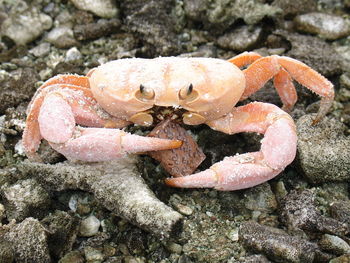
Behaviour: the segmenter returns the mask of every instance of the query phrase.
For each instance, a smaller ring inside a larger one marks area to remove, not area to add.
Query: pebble
[[[333,254],[340,256],[340,255],[350,253],[350,246],[342,239],[337,236],[333,235],[325,234],[322,238],[319,243],[320,247],[324,250],[332,253]]]
[[[76,41],[74,37],[73,31],[72,29],[66,26],[60,26],[51,30],[48,34],[46,40],[53,45],[58,48],[67,48],[78,45],[77,39]]]
[[[44,42],[40,44],[29,50],[29,53],[33,54],[36,57],[43,57],[49,54],[50,50],[50,43]]]
[[[6,36],[13,40],[17,45],[24,45],[34,40],[44,33],[44,31],[52,27],[52,21],[51,17],[45,14],[40,12],[35,6],[31,6],[33,7],[23,10],[18,10],[18,12],[13,11],[14,13],[10,14],[8,18],[2,23],[1,30],[2,35]]]
[[[79,235],[85,237],[89,237],[93,236],[97,234],[100,226],[100,222],[94,215],[90,215],[90,216],[82,220],[81,223],[79,230]]]
[[[312,12],[295,17],[294,22],[297,30],[313,34],[316,34],[321,37],[329,40],[333,40],[341,38],[346,36],[350,34],[350,22],[346,20],[339,16],[322,13],[316,12]]]
[[[68,50],[67,51],[65,57],[65,61],[68,62],[76,61],[82,58],[82,54],[80,52],[76,47],[73,47]]]
[[[246,208],[255,212],[256,213],[257,211],[264,212],[270,212],[274,211],[277,207],[277,202],[274,194],[271,189],[270,185],[268,183],[264,183],[257,186],[253,188],[248,189],[245,193],[244,203]]]
[[[101,250],[99,249],[88,246],[84,248],[84,250],[85,258],[87,263],[98,263],[103,262],[104,258],[104,256]]]
[[[71,1],[78,9],[86,11],[89,11],[100,17],[107,18],[112,18],[117,16],[118,14],[118,10],[116,6],[115,1],[111,0],[71,0]]]
[[[228,33],[218,38],[217,43],[220,47],[239,51],[243,51],[251,49],[258,43],[261,38],[262,34],[262,28],[258,26],[256,26],[252,28],[248,26],[241,26],[233,31],[233,32]]]
[[[169,242],[166,247],[169,252],[177,254],[181,254],[182,250],[182,246],[181,245],[174,242]]]
[[[193,213],[193,209],[187,206],[180,204],[175,204],[175,207],[177,211],[184,215],[187,215],[188,216],[192,214]]]
[[[80,252],[75,250],[68,253],[57,262],[60,263],[84,263],[85,261],[81,253]]]
[[[333,258],[333,259],[328,262],[330,263],[346,263],[350,262],[350,254],[346,254],[336,258]]]

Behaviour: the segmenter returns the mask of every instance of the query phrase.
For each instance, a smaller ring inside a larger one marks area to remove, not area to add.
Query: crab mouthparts
[[[205,123],[206,119],[198,113],[188,111],[180,107],[168,107],[154,106],[154,107],[144,112],[140,112],[132,116],[129,120],[134,123],[143,126],[148,126],[156,125],[166,119],[168,119],[176,123],[180,124],[193,125],[197,125]]]

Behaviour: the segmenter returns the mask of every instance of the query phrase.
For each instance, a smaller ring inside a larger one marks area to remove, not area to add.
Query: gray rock
[[[183,216],[157,199],[142,178],[136,168],[137,158],[132,156],[109,163],[80,165],[69,163],[61,163],[54,165],[50,165],[37,163],[23,162],[18,167],[24,175],[31,176],[35,176],[45,187],[58,191],[69,189],[79,189],[93,193],[95,197],[104,207],[141,228],[160,236],[165,237],[176,234],[182,227]]]
[[[85,261],[83,256],[80,251],[75,250],[68,253],[57,262],[62,263],[84,263]]]
[[[1,32],[3,36],[6,36],[13,40],[17,45],[24,45],[34,40],[40,36],[46,30],[52,27],[52,21],[51,17],[43,13],[34,5],[29,6],[23,1],[18,1],[22,3],[15,6],[17,7],[12,8],[8,18],[2,23],[1,28]]]
[[[195,21],[203,23],[204,27],[210,29],[215,29],[221,32],[225,30],[239,19],[243,19],[245,23],[249,25],[256,24],[261,21],[265,17],[273,17],[282,12],[280,8],[271,6],[267,4],[262,4],[261,2],[253,0],[239,0],[235,1],[217,0],[184,0],[184,9],[187,17]]]
[[[1,87],[0,92],[0,114],[4,114],[7,109],[11,107],[15,107],[24,101],[28,100],[32,97],[35,92],[35,83],[38,81],[39,77],[35,70],[32,68],[27,67],[25,68],[20,68],[16,70],[11,72],[11,74],[0,76]]]
[[[65,57],[65,61],[68,62],[73,62],[78,60],[82,58],[82,56],[80,52],[76,47],[73,47],[68,50],[67,51]]]
[[[244,192],[245,200],[242,202],[244,203],[246,208],[253,211],[270,212],[274,211],[277,207],[277,202],[275,196],[272,191],[270,185],[267,183],[265,183],[249,189],[248,190]]]
[[[275,260],[278,262],[314,262],[316,255],[319,251],[317,245],[295,236],[289,236],[288,234],[281,232],[282,230],[261,225],[253,221],[243,222],[240,228],[239,235],[245,246],[258,252],[263,253],[270,259]]]
[[[6,215],[9,220],[14,219],[18,221],[22,221],[27,217],[31,216],[39,218],[43,216],[46,210],[50,204],[50,198],[46,190],[41,187],[36,181],[35,179],[27,179],[19,181],[12,185],[8,185],[6,184],[1,187],[0,193],[4,201],[4,204],[6,208]]]
[[[99,263],[103,262],[104,258],[104,256],[101,250],[102,249],[99,249],[87,246],[87,247],[84,248],[85,260],[86,258],[87,263]]]
[[[286,40],[290,42],[291,48],[286,55],[301,61],[309,66],[318,72],[325,76],[331,76],[336,75],[342,73],[343,69],[342,70],[343,59],[335,50],[330,44],[323,40],[316,37],[302,35],[285,31],[279,30],[275,32],[276,35],[283,36]]]
[[[346,254],[346,255],[341,256],[333,259],[328,262],[330,263],[345,263],[350,262],[350,254]]]
[[[319,242],[319,244],[320,248],[331,253],[339,256],[341,255],[350,253],[350,246],[342,239],[338,237],[333,235],[325,234]]]
[[[99,220],[93,215],[91,215],[86,218],[82,220],[80,226],[79,231],[79,235],[85,237],[90,237],[95,235],[98,233],[100,225],[101,225],[100,220]]]
[[[180,22],[184,20],[184,15],[181,11],[176,13],[177,9],[176,1],[172,0],[165,0],[161,1],[151,0],[146,2],[143,0],[126,0],[121,2],[121,7],[126,18],[125,21],[130,31],[140,36],[145,45],[149,46],[148,50],[152,50],[152,53],[148,54],[149,56],[160,55],[173,55],[180,52],[181,48],[179,38],[176,33],[183,28],[184,24]]]
[[[293,191],[283,198],[280,203],[280,219],[289,229],[293,231],[297,231],[301,229],[308,231],[325,233],[337,235],[345,235],[350,232],[349,225],[335,219],[324,216],[316,209],[315,202],[315,194],[310,190],[304,190],[302,191]]]
[[[10,243],[12,248],[15,252],[15,262],[20,263],[34,262],[39,263],[47,263],[51,262],[50,256],[47,244],[47,232],[45,228],[39,223],[39,221],[33,218],[26,218],[24,221],[18,224],[10,224],[3,228],[0,232],[0,237],[2,236],[4,240]]]
[[[262,28],[258,26],[256,26],[252,28],[248,26],[242,26],[238,28],[237,28],[233,31],[229,33],[224,34],[224,35],[219,37],[217,41],[217,43],[220,47],[234,50],[238,51],[242,51],[249,50],[253,48],[254,48],[261,39],[262,35]]]
[[[313,12],[314,13],[309,13],[297,16],[294,20],[297,30],[313,34],[316,34],[321,37],[326,39],[333,40],[344,37],[350,34],[350,22],[342,18],[341,16],[331,15],[323,13]]]
[[[95,39],[117,32],[121,25],[121,24],[120,20],[116,19],[104,20],[106,19],[101,19],[96,23],[92,23],[80,25],[78,25],[74,27],[74,35],[78,40],[82,40]]]
[[[77,8],[85,11],[89,11],[93,13],[98,16],[105,18],[110,18],[117,17],[119,12],[119,11],[116,6],[115,1],[111,0],[71,0],[71,1],[76,7]]]
[[[40,44],[29,50],[29,54],[30,53],[37,57],[43,57],[49,54],[50,50],[50,46],[52,46],[48,43],[44,42]]]
[[[350,201],[334,201],[336,202],[332,202],[330,206],[330,212],[332,217],[342,222],[350,222]]]
[[[326,117],[315,126],[311,125],[311,123],[315,115],[311,114],[302,117],[297,121],[298,141],[298,150],[300,163],[305,175],[311,182],[318,183],[330,181],[345,181],[350,179],[350,138],[343,135],[346,128],[342,123],[334,119],[330,119]]]
[[[274,0],[272,4],[272,6],[276,6],[280,8],[281,8],[282,11],[284,16],[290,15],[294,15],[302,13],[315,11],[317,8],[317,1],[313,0],[296,0],[292,1],[288,0]]]
[[[60,48],[67,48],[79,45],[78,41],[74,38],[73,30],[70,28],[66,26],[60,26],[51,30],[47,36],[46,41],[47,41],[55,46],[55,47]]]
[[[50,251],[51,255],[57,258],[61,258],[67,253],[72,250],[73,245],[76,240],[77,233],[79,228],[79,220],[75,217],[74,217],[63,211],[58,211],[58,210],[53,213],[45,217],[41,222],[44,225],[48,232],[48,244]]]

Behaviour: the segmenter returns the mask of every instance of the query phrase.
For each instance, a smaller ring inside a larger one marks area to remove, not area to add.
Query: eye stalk
[[[137,99],[142,100],[140,101],[150,100],[154,99],[155,95],[155,93],[153,89],[146,86],[142,84],[141,83],[138,91],[137,91],[135,95]]]
[[[182,100],[191,101],[198,97],[198,92],[194,90],[193,85],[191,82],[188,87],[182,88],[179,92],[179,98]]]

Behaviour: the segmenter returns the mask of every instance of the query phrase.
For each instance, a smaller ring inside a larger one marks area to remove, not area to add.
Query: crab
[[[167,178],[166,184],[173,187],[194,188],[214,188],[220,190],[234,190],[248,188],[264,182],[281,173],[296,157],[297,141],[296,128],[292,117],[285,111],[290,111],[297,100],[297,94],[292,79],[321,96],[320,108],[314,121],[314,125],[326,115],[334,99],[334,89],[331,82],[302,62],[288,57],[275,55],[264,57],[254,52],[246,52],[227,60],[212,58],[196,58],[162,57],[151,59],[131,58],[112,61],[91,70],[86,76],[70,75],[59,75],[48,80],[38,89],[28,108],[26,126],[23,137],[23,145],[29,159],[38,160],[37,150],[42,139],[47,140],[51,147],[62,154],[69,160],[77,160],[87,162],[111,161],[126,155],[177,148],[183,143],[178,140],[145,137],[125,132],[121,129],[131,124],[150,126],[159,118],[154,108],[171,110],[185,125],[194,125],[205,124],[215,130],[230,134],[242,132],[252,132],[264,134],[259,151],[226,157],[206,170],[186,176]],[[271,78],[283,104],[282,109],[272,104],[259,102],[253,102],[242,106],[234,107],[238,102],[247,98],[262,87]]]

